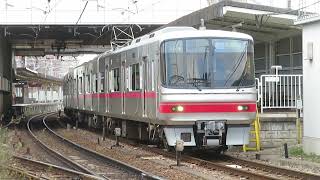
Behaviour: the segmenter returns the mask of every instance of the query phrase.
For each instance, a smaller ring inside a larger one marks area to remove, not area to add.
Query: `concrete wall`
[[[11,46],[3,35],[4,35],[4,33],[1,29],[0,32],[0,75],[2,79],[4,78],[10,81],[11,83],[12,65],[12,55]],[[11,92],[7,90],[1,90],[0,93],[0,115],[8,110],[8,109],[11,105]]]
[[[320,155],[320,93],[320,39],[319,33],[320,31],[320,21],[314,21],[314,22],[303,24],[303,59],[307,59],[307,43],[313,43],[313,60],[303,60],[303,80],[304,84],[303,88],[304,94],[303,98],[304,106],[304,124],[303,147],[305,152],[310,153],[315,153]]]

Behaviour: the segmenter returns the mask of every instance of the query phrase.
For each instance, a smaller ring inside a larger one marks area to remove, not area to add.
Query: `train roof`
[[[113,51],[110,51],[103,54],[107,54],[111,52],[115,53],[124,51],[133,48],[149,43],[156,41],[162,41],[170,39],[185,38],[207,37],[227,38],[244,39],[253,40],[252,36],[243,33],[227,31],[219,30],[198,30],[192,27],[181,26],[177,26],[175,27],[167,27],[154,32],[152,32],[141,37],[134,39],[128,43],[125,47],[120,48]]]
[[[163,36],[161,36],[161,40],[173,39],[182,38],[204,37],[221,38],[227,38],[244,39],[253,40],[253,38],[249,35],[243,33],[227,31],[219,30],[196,30],[197,29],[193,30],[185,31],[182,33],[179,31],[174,31],[163,34]]]
[[[253,40],[252,36],[243,33],[219,30],[199,30],[192,27],[182,26],[175,26],[173,27],[166,27],[162,29],[158,30],[137,38],[132,40],[129,42],[123,47],[114,50],[110,50],[98,55],[93,59],[90,61],[95,60],[99,60],[100,58],[105,56],[111,53],[116,53],[120,52],[140,46],[146,44],[158,41],[162,41],[172,39],[185,38],[208,37],[215,38],[213,37],[222,38],[227,38],[244,39]],[[74,68],[74,69],[84,65],[91,62],[86,62],[82,64]]]

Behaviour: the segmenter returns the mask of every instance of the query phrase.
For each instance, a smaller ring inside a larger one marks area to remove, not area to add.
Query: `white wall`
[[[303,60],[303,78],[304,86],[303,84],[304,98],[303,96],[304,104],[304,132],[303,143],[304,151],[308,153],[315,153],[320,155],[320,50],[320,38],[319,34],[320,30],[320,21],[318,21],[303,25],[303,59],[307,59],[307,44],[312,41],[313,45],[313,61]]]

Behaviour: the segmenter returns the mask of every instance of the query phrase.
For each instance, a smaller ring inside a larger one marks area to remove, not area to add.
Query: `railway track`
[[[52,116],[52,114],[44,116],[42,119],[43,128],[47,129],[42,131],[32,132],[31,128],[28,128],[40,142],[44,135],[52,137],[50,140],[51,145],[45,145],[53,151],[57,152],[58,154],[63,155],[66,160],[70,161],[70,164],[75,165],[79,168],[83,170],[84,172],[100,178],[101,179],[160,179],[160,178],[147,173],[137,168],[131,166],[127,164],[108,157],[93,151],[85,148],[66,139],[61,136],[54,131],[48,126],[47,121],[48,117]],[[53,144],[59,147],[49,147]],[[29,126],[31,124],[28,122]]]
[[[34,131],[33,132],[32,125],[32,121],[36,120],[41,121],[42,119],[43,118],[47,116],[48,115],[42,114],[40,115],[36,115],[27,120],[27,128],[30,135],[37,144],[46,152],[52,157],[53,157],[59,161],[64,167],[77,171],[88,174],[95,175],[92,172],[75,162],[65,157],[65,156],[49,146],[40,139],[39,139]],[[50,113],[52,114],[47,114],[50,115],[55,113]]]
[[[320,179],[320,175],[319,175],[297,171],[293,170],[274,166],[262,163],[257,162],[234,157],[227,155],[223,155],[222,158],[225,161],[230,163],[239,165],[246,168],[257,169],[265,172],[269,174],[274,174],[280,177],[288,177],[292,179],[301,179],[316,180]]]
[[[319,175],[297,171],[279,167],[269,165],[252,161],[242,159],[233,157],[226,155],[222,155],[218,158],[212,160],[212,158],[204,157],[199,158],[198,156],[193,156],[185,154],[182,157],[182,162],[185,162],[198,165],[213,170],[219,170],[229,174],[230,175],[246,179],[267,179],[280,180],[295,179],[312,180],[316,180],[320,179]],[[165,151],[161,149],[157,148],[151,148],[142,144],[142,148],[167,157],[174,159],[176,157],[175,153]]]
[[[212,154],[205,153],[207,154],[184,154],[182,157],[182,162],[186,162],[194,164],[213,170],[222,171],[232,176],[247,179],[304,179],[311,180],[316,179],[320,179],[320,176],[315,174],[307,173],[279,167],[269,165],[252,161],[237,158],[225,155],[220,155],[215,158],[212,158]],[[153,148],[146,145],[141,144],[137,145],[137,142],[130,140],[125,139],[121,139],[121,142],[140,147],[145,150],[168,157],[175,160],[175,153],[165,151],[161,149],[157,148]]]
[[[51,164],[38,161],[29,159],[24,157],[14,155],[13,157],[14,161],[14,165],[12,164],[8,167],[6,168],[9,170],[18,173],[23,177],[27,177],[33,179],[97,179],[97,177],[93,176],[80,172],[69,169],[64,167],[58,166]]]

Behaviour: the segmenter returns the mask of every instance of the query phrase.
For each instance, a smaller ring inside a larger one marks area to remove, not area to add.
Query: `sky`
[[[73,24],[77,23],[79,16],[86,5],[86,7],[81,18],[77,24],[86,24],[90,23],[93,24],[122,23],[135,23],[140,24],[153,23],[164,24],[181,16],[207,6],[208,4],[207,0],[0,0],[0,23],[22,24],[27,22],[32,23],[50,24],[54,23],[59,24]]]
[[[208,6],[209,2],[213,3],[221,0],[0,0],[0,24],[77,24],[106,24],[114,23],[121,24],[132,23],[141,24],[165,24],[185,15],[204,7]],[[288,0],[236,0],[238,1],[286,8]],[[297,8],[300,0],[291,0],[293,8]],[[78,20],[84,8],[86,7],[79,21]],[[306,1],[315,1],[313,0],[303,0]]]

